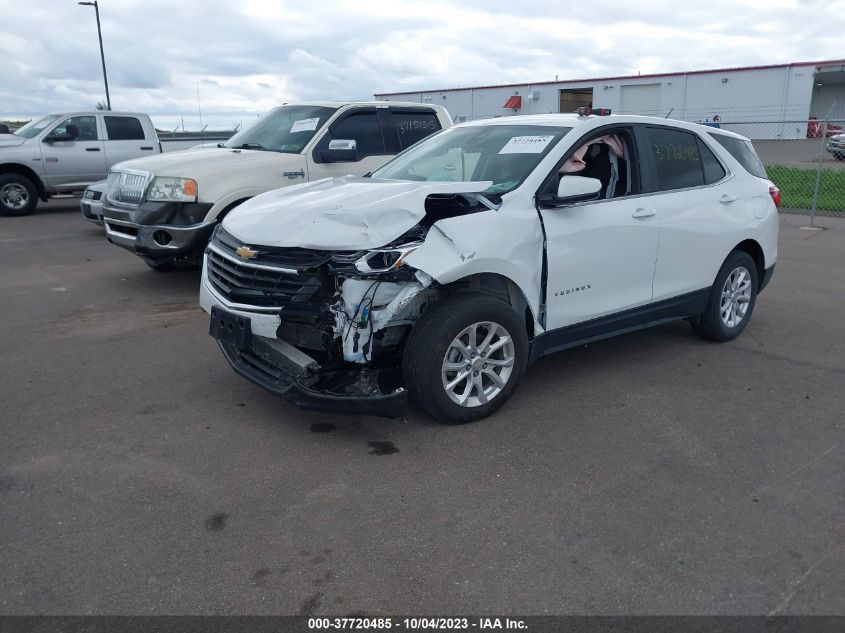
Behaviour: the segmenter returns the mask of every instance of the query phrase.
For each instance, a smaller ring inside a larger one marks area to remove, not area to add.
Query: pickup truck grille
[[[140,205],[143,200],[144,194],[151,175],[139,172],[117,171],[110,171],[108,176],[107,185],[107,198],[109,201],[119,205],[136,207]]]

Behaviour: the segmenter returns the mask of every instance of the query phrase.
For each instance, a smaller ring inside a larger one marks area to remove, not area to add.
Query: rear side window
[[[111,140],[142,140],[145,138],[143,128],[139,120],[133,117],[125,117],[109,116],[104,116],[108,139]]]
[[[755,176],[764,179],[768,178],[764,167],[750,142],[745,140],[718,134],[710,135],[730,153],[732,157],[738,161],[746,171]]]
[[[654,190],[662,191],[701,186],[705,184],[705,172],[697,136],[691,133],[674,129],[660,128],[647,128],[648,139],[655,168],[657,181]]]
[[[390,134],[395,135],[401,151],[441,129],[442,128],[434,112],[396,111],[390,111]]]

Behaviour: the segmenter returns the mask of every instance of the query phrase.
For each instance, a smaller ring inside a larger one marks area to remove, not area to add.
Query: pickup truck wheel
[[[694,331],[701,336],[714,341],[723,342],[736,338],[746,327],[751,317],[755,305],[758,286],[757,269],[754,261],[747,253],[740,251],[733,251],[727,258],[721,268],[711,289],[707,306],[704,313],[691,322]]]
[[[480,293],[460,293],[445,298],[427,310],[411,332],[403,358],[403,372],[405,384],[416,403],[431,416],[444,423],[455,424],[475,421],[491,414],[503,405],[515,389],[526,367],[528,354],[528,343],[525,325],[515,311],[504,302]]]
[[[0,178],[0,214],[7,216],[22,216],[30,214],[35,209],[38,199],[38,193],[36,188],[29,179],[18,174],[2,174]]]

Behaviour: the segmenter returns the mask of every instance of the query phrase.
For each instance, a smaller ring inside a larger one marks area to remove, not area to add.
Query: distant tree
[[[107,105],[103,102],[102,101],[98,101],[96,105],[96,109],[99,111],[104,111],[108,109]]]

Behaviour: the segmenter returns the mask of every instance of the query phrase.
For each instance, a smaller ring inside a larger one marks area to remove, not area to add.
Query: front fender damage
[[[363,183],[349,180],[345,185],[371,212],[359,215],[346,206],[351,200],[339,197],[331,205],[315,207],[307,217],[287,213],[284,221],[274,215],[277,230],[272,231],[276,244],[267,246],[272,257],[283,258],[288,249],[303,254],[311,248],[317,263],[308,272],[309,279],[320,279],[319,288],[301,292],[302,297],[282,306],[275,338],[253,337],[251,356],[238,359],[238,351],[220,344],[236,371],[303,407],[331,409],[396,417],[403,414],[408,398],[402,375],[402,358],[410,332],[427,308],[444,292],[443,285],[434,273],[441,274],[441,268],[426,263],[440,258],[451,270],[477,261],[471,233],[452,230],[443,223],[454,217],[468,221],[472,215],[481,225],[496,215],[502,199],[456,190],[461,186],[481,190],[490,183],[402,183],[402,206],[394,204],[390,223],[385,216],[389,202],[364,200]],[[238,213],[224,221],[223,228],[245,233],[248,224],[271,212],[269,204],[255,205],[250,215]],[[266,366],[273,378],[262,383],[253,366]],[[425,253],[418,263],[410,263],[416,252]],[[389,190],[393,183],[377,183]],[[298,359],[291,365],[291,351]],[[495,258],[491,252],[483,260]],[[242,237],[234,240],[251,243]]]
[[[427,291],[433,280],[425,273],[416,271],[416,281],[402,283],[373,281],[362,279],[347,279],[343,281],[339,298],[330,308],[335,317],[334,334],[341,342],[344,361],[362,364],[373,361],[373,337],[389,328],[414,324],[426,305],[436,297],[435,291]]]

